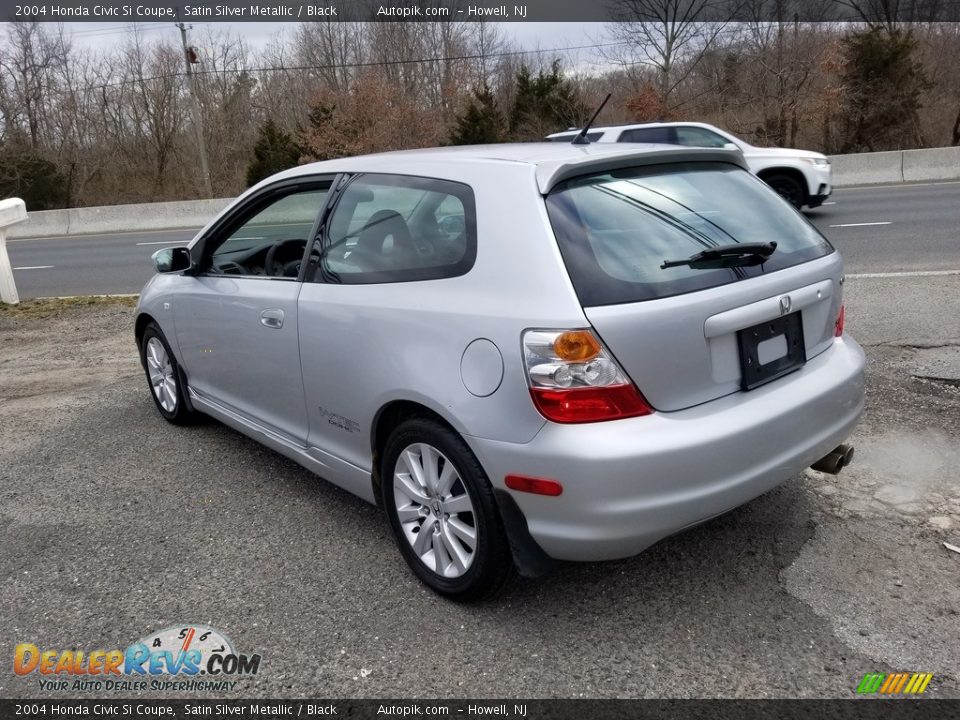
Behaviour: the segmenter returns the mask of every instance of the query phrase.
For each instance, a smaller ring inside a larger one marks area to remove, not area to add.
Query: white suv
[[[830,161],[825,155],[810,151],[781,148],[767,148],[754,146],[727,132],[709,124],[693,122],[673,122],[669,123],[647,123],[591,128],[586,137],[592,142],[650,143],[720,148],[732,145],[741,151],[751,172],[758,176],[798,208],[805,206],[812,208],[820,206],[832,192]],[[546,139],[553,142],[569,141],[579,133],[578,129],[549,135]]]

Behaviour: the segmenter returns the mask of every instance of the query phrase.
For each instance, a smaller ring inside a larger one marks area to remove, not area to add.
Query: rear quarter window
[[[632,168],[577,178],[562,183],[546,197],[547,209],[565,263],[582,304],[586,307],[642,301],[696,291],[787,268],[832,253],[833,247],[806,219],[749,172],[728,163],[686,163]],[[704,270],[684,266],[661,269],[663,261],[683,259],[707,248],[738,243],[777,242],[777,251],[761,266]]]
[[[331,214],[319,273],[312,278],[317,281],[357,284],[393,283],[449,278],[465,274],[472,267],[476,254],[476,211],[473,191],[468,185],[450,181],[412,176],[377,174],[366,174],[355,177],[343,192]]]

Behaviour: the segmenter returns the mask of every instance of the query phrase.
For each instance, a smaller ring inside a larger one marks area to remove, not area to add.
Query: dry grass
[[[24,301],[17,305],[0,303],[0,317],[23,319],[42,319],[61,315],[74,309],[95,306],[104,306],[135,307],[138,297],[125,296],[95,295],[63,298],[37,299]]]

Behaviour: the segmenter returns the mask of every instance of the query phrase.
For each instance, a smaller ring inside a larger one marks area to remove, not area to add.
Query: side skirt
[[[373,494],[370,471],[351,464],[320,449],[299,444],[254,422],[234,411],[189,389],[191,404],[200,411],[216,419],[224,424],[299,464],[324,479],[372,504],[377,504]]]

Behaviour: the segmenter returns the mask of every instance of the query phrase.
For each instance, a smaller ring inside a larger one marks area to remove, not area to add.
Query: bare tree
[[[397,149],[432,146],[440,143],[445,134],[445,126],[436,122],[433,111],[420,103],[392,80],[381,68],[366,68],[357,75],[348,94],[334,95],[328,89],[315,98],[311,124],[301,135],[301,144],[305,149],[304,160],[316,160]]]
[[[476,85],[492,87],[495,73],[500,59],[499,54],[505,51],[506,45],[501,27],[497,25],[484,20],[468,24],[472,42],[472,50],[478,57],[476,64]]]
[[[673,96],[681,84],[696,67],[726,27],[730,16],[729,5],[722,0],[613,0],[612,13],[615,20],[611,33],[615,39],[626,45],[626,49],[609,54],[609,58],[627,69],[633,69],[638,65],[653,70],[659,102],[666,108],[676,105]]]
[[[297,26],[292,39],[293,63],[298,66],[311,68],[303,71],[305,77],[313,79],[315,87],[320,87],[337,92],[348,91],[355,73],[355,65],[362,62],[365,57],[364,39],[365,35],[362,24],[353,22],[322,21],[302,24]]]
[[[195,38],[199,62],[196,77],[207,147],[217,148],[210,156],[210,172],[215,194],[229,193],[243,182],[250,151],[255,141],[257,122],[251,122],[252,110],[252,96],[255,90],[255,81],[250,71],[251,55],[246,43],[229,32],[213,29]]]
[[[150,159],[152,166],[151,188],[155,196],[166,198],[168,170],[176,152],[177,141],[185,129],[181,50],[171,43],[165,42],[147,45],[138,33],[121,51],[120,59],[124,80],[121,93],[124,128],[129,134],[130,141],[121,145],[128,152]]]
[[[745,0],[739,10],[751,19],[737,26],[738,31],[721,52],[726,59],[735,59],[732,65],[723,62],[724,73],[715,89],[717,96],[725,101],[734,119],[732,130],[754,136],[763,144],[795,145],[801,124],[812,122],[810,97],[815,91],[815,79],[829,44],[830,27],[801,21],[795,12],[787,13],[785,4],[780,0]],[[815,17],[813,5],[806,7],[805,16]]]
[[[45,119],[44,111],[52,93],[56,93],[56,69],[63,64],[69,49],[61,32],[52,33],[37,21],[8,23],[8,50],[0,56],[0,60],[10,101],[4,109],[4,116],[8,124],[23,130],[32,148],[37,149],[41,143]]]

